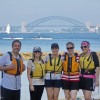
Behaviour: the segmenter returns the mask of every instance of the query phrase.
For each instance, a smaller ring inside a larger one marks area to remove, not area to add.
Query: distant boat
[[[30,39],[42,40],[52,40],[52,38],[48,38],[38,37],[40,38],[34,37],[36,38],[32,38]]]
[[[8,24],[6,28],[6,33],[9,34],[10,32],[10,25]]]
[[[13,38],[15,37],[11,37],[9,38],[1,38],[3,39],[7,39],[5,40],[12,39],[16,39],[14,40],[18,39],[19,40],[24,38],[15,38],[17,37]]]

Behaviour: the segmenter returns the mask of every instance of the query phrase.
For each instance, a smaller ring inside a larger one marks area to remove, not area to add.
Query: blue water
[[[96,51],[100,51],[100,34],[92,33],[86,33],[82,34],[74,33],[69,34],[71,33],[64,34],[58,33],[60,34],[54,33],[38,33],[40,34],[36,33],[16,33],[12,34],[14,33],[9,34],[1,33],[0,36],[0,52],[3,52],[4,53],[11,50],[11,44],[13,40],[14,39],[8,39],[11,38],[24,38],[20,40],[22,43],[22,47],[21,52],[31,52],[34,46],[39,46],[43,49],[41,50],[44,51],[50,52],[51,49],[50,48],[51,44],[55,42],[59,44],[60,48],[60,51],[66,51],[66,45],[65,45],[68,41],[72,41],[75,45],[75,49],[81,51],[80,46],[81,42],[85,40],[89,41],[91,45],[91,49]],[[40,37],[45,38],[51,38],[49,39],[39,39]],[[37,39],[32,39],[34,38],[39,38]]]

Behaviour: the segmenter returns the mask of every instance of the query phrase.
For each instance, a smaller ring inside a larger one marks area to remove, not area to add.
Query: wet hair
[[[15,42],[16,42],[20,44],[20,47],[22,45],[20,41],[18,40],[14,40],[12,43],[12,48]]]
[[[74,43],[72,42],[67,42],[66,46],[71,45],[74,47],[75,47]]]

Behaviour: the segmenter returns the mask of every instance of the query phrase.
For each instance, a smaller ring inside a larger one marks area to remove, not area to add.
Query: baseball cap
[[[33,52],[38,52],[36,51],[41,52],[41,48],[39,47],[34,47],[33,50]]]
[[[58,48],[59,50],[59,46],[58,43],[54,43],[52,44],[51,45],[51,49]]]

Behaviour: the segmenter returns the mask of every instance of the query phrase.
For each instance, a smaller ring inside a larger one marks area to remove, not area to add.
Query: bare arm
[[[26,68],[25,64],[23,64],[22,71],[23,73],[26,69]]]
[[[3,71],[15,69],[15,66],[12,64],[5,66],[0,66],[0,71]]]
[[[9,54],[7,53],[3,55],[0,59],[0,71],[3,71],[15,69],[15,65],[13,64],[8,64],[8,62],[10,59]]]
[[[0,71],[6,71],[7,69],[7,67],[0,66]]]
[[[99,64],[99,58],[96,52],[92,52],[93,59],[95,66],[96,69],[95,70],[96,74],[95,72],[96,78],[96,86],[99,86],[99,73],[100,69]]]
[[[33,85],[31,75],[30,77],[31,69],[29,68],[27,68],[27,75],[29,83],[29,85]]]
[[[96,86],[99,86],[99,79],[100,67],[97,67],[96,70]]]
[[[27,75],[29,83],[30,90],[33,91],[34,91],[34,88],[32,79],[30,75],[31,73],[32,67],[32,63],[31,65],[30,60],[27,65]]]

